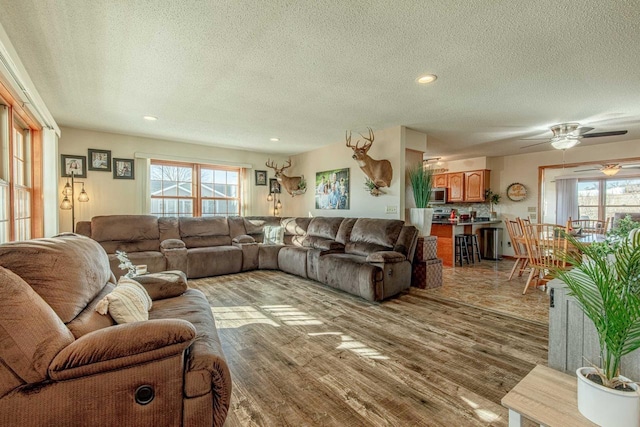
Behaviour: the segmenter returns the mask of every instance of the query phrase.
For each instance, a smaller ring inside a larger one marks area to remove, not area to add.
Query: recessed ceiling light
[[[281,139],[274,137],[269,139],[271,140],[269,141],[276,142],[277,142]]]
[[[420,76],[416,81],[420,84],[426,84],[434,82],[437,78],[437,76],[433,74],[428,74],[426,75]]]
[[[143,115],[143,119],[150,121],[157,121],[158,119],[157,117],[149,115],[145,115],[144,117]]]

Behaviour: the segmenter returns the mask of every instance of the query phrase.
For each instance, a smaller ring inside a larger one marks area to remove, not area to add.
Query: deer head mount
[[[285,169],[291,168],[291,159],[287,160],[287,164],[282,166],[284,167],[278,168],[277,164],[269,160],[266,162],[266,166],[273,169],[275,173],[275,177],[292,197],[302,194],[306,193],[306,182],[303,176],[288,176],[283,173]]]
[[[346,140],[346,146],[353,150],[353,154],[352,158],[357,162],[361,169],[373,184],[375,188],[371,190],[371,194],[378,195],[381,187],[389,187],[392,179],[393,172],[391,164],[388,160],[376,160],[370,157],[367,153],[371,147],[374,141],[374,134],[371,128],[368,128],[369,134],[368,138],[360,134],[363,139],[367,141],[362,147],[359,147],[359,139],[355,145],[351,145],[351,132],[347,130],[345,134]]]

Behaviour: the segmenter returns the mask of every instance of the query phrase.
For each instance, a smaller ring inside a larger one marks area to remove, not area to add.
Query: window
[[[156,161],[152,160],[150,174],[151,208],[151,214],[159,216],[227,216],[240,215],[241,208],[240,189],[241,168],[237,168],[211,165]]]
[[[41,236],[42,217],[38,215],[39,220],[34,219],[34,189],[33,150],[41,150],[34,142],[34,135],[39,135],[39,130],[35,129],[33,123],[25,118],[22,110],[11,107],[14,101],[0,83],[0,243],[15,240],[23,240]]]
[[[31,238],[31,179],[29,130],[25,128],[19,121],[14,119],[12,149],[12,157],[13,163],[12,167],[13,197],[14,240],[25,240]]]
[[[640,178],[632,177],[627,178],[609,178],[582,180],[578,181],[578,201],[580,218],[596,219],[603,220],[613,217],[615,213],[634,212],[640,211]]]

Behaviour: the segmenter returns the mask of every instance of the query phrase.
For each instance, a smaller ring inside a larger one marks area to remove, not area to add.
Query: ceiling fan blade
[[[592,130],[596,128],[590,127],[579,127],[574,133],[578,134],[579,135],[583,135]]]
[[[545,141],[533,144],[532,144],[525,146],[519,148],[522,149],[523,149],[540,145],[549,143],[549,139],[547,138]]]
[[[596,171],[600,171],[600,168],[592,168],[590,169],[586,169],[576,170],[573,172],[579,172]]]
[[[619,131],[601,132],[593,133],[589,133],[582,135],[582,138],[604,137],[609,136],[623,135],[627,134],[628,130],[621,130]]]

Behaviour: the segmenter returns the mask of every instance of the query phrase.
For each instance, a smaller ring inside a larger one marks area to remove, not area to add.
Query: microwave
[[[437,188],[432,188],[431,193],[431,197],[430,204],[443,204],[447,203],[447,188],[441,188],[435,187]]]

